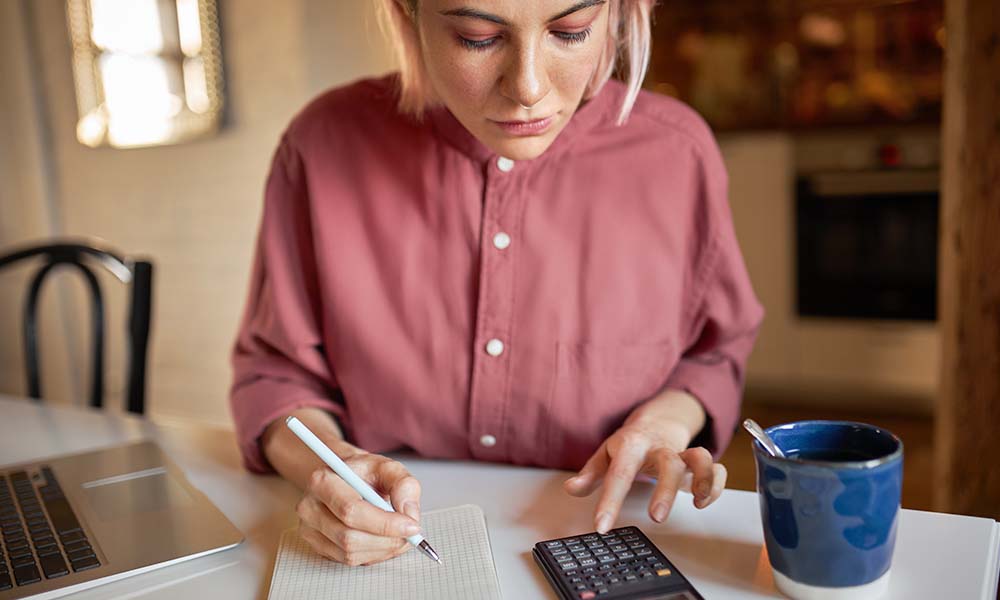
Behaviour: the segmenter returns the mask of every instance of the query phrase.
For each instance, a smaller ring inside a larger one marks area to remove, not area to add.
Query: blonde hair
[[[649,62],[651,43],[651,11],[657,0],[610,0],[607,46],[601,56],[595,72],[584,93],[584,99],[594,97],[617,69],[624,75],[627,91],[619,111],[618,124],[626,121],[640,90]],[[399,109],[419,117],[434,99],[423,64],[419,42],[413,23],[416,13],[418,0],[376,0],[381,29],[392,46],[400,72]]]

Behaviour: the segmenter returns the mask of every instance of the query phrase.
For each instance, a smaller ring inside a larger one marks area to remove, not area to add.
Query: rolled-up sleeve
[[[691,310],[689,343],[665,387],[686,391],[701,401],[708,418],[705,428],[692,444],[707,447],[717,459],[725,451],[733,436],[739,419],[746,365],[764,316],[764,311],[754,293],[735,234],[727,193],[728,181],[721,157],[713,142],[700,165],[700,187],[705,218],[704,228],[706,243],[703,262],[696,272],[696,297]]]
[[[331,413],[343,427],[348,428],[346,411],[337,394],[337,382],[322,345],[321,315],[308,193],[300,156],[284,138],[275,154],[265,190],[264,208],[256,246],[246,307],[232,352],[233,381],[230,393],[230,403],[245,467],[254,472],[267,472],[272,470],[260,447],[260,436],[271,422],[300,407],[318,407]]]

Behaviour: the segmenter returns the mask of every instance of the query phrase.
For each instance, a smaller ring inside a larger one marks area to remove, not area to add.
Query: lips
[[[545,118],[523,121],[492,121],[507,133],[511,135],[522,136],[539,135],[548,129],[554,121],[554,116],[545,117]]]

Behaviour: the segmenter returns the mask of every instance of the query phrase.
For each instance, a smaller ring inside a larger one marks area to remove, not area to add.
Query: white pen
[[[338,456],[299,420],[293,416],[288,416],[286,420],[286,426],[298,437],[327,465],[366,500],[373,505],[387,512],[395,512],[394,508],[362,479]],[[424,538],[419,534],[406,537],[407,541],[418,548],[429,557],[440,564],[441,560],[438,555]]]

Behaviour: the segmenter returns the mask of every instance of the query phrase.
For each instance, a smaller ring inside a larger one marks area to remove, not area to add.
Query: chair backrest
[[[145,406],[145,377],[147,350],[151,321],[152,279],[153,265],[148,261],[128,258],[90,239],[85,242],[66,240],[20,247],[0,256],[0,269],[25,260],[41,258],[42,263],[31,280],[24,307],[23,336],[28,393],[31,398],[41,399],[40,369],[38,356],[37,311],[40,290],[46,278],[57,265],[73,266],[85,279],[91,300],[91,372],[90,406],[103,407],[104,331],[104,301],[97,278],[87,264],[103,267],[129,288],[129,312],[127,326],[127,350],[126,355],[128,375],[127,410],[143,415]]]

